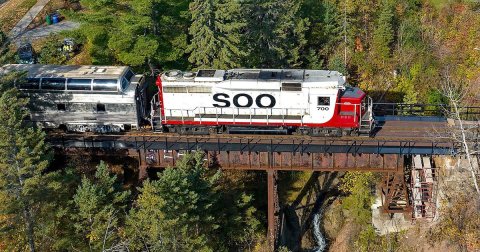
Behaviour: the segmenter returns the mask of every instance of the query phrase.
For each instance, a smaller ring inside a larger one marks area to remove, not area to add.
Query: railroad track
[[[174,133],[152,133],[144,134],[138,133],[116,134],[62,134],[58,133],[54,134],[48,134],[47,138],[54,139],[69,139],[106,140],[112,139],[119,140],[153,141],[160,141],[165,138],[172,139],[195,140],[199,141],[212,140],[228,140],[233,141],[237,140],[246,141],[269,141],[271,140],[276,142],[283,141],[294,141],[299,142],[303,141],[316,142],[322,141],[337,142],[357,141],[358,142],[377,142],[381,141],[386,142],[423,142],[427,143],[444,142],[449,142],[447,137],[445,137],[438,139],[427,136],[419,136],[411,135],[415,132],[406,132],[403,134],[397,134],[394,136],[379,136],[371,138],[367,137],[355,137],[351,136],[339,137],[316,137],[308,136],[286,135],[249,135],[235,134],[203,135],[181,135]]]
[[[49,131],[48,137],[52,138],[57,138],[61,137],[69,139],[80,138],[94,139],[111,138],[121,139],[127,137],[159,138],[170,137],[176,137],[186,139],[197,139],[201,140],[210,139],[250,140],[272,140],[279,141],[283,140],[314,141],[368,141],[412,141],[431,142],[446,141],[449,136],[449,126],[444,122],[421,122],[387,121],[377,127],[372,137],[364,136],[344,136],[340,137],[318,136],[292,135],[258,135],[238,134],[190,135],[181,135],[177,133],[155,133],[149,130],[144,130],[127,132],[123,132],[112,134],[81,133],[67,133],[59,131]]]

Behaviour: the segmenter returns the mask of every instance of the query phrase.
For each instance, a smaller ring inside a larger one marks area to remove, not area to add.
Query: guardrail
[[[374,103],[373,108],[374,115],[379,116],[422,116],[450,117],[454,110],[452,106],[445,104],[416,104],[394,103]],[[457,108],[459,109],[461,119],[466,120],[480,120],[480,106],[465,106]]]

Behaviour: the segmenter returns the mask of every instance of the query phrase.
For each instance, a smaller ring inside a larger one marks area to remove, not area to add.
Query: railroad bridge
[[[461,148],[459,144],[451,139],[451,128],[443,116],[431,116],[431,112],[426,105],[420,106],[420,110],[416,107],[399,105],[383,104],[376,110],[378,127],[373,137],[319,137],[272,135],[185,135],[145,133],[130,133],[115,135],[49,135],[48,140],[52,146],[65,152],[72,149],[86,149],[98,151],[123,151],[139,159],[140,177],[147,177],[147,168],[165,168],[174,165],[184,152],[201,150],[205,152],[205,158],[209,166],[225,169],[252,170],[266,171],[267,175],[268,209],[268,239],[273,249],[279,230],[279,220],[278,215],[280,207],[278,201],[276,180],[278,171],[371,171],[384,173],[381,186],[383,210],[388,213],[412,213],[412,197],[409,196],[403,167],[416,156],[428,157],[442,155],[456,155]],[[480,118],[480,108],[469,108],[461,114],[467,119],[474,120]]]

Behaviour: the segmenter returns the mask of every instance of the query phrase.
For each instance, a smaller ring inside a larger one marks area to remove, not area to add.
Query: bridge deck
[[[455,153],[455,147],[452,140],[448,139],[449,129],[445,119],[435,118],[431,120],[408,120],[404,118],[399,120],[391,119],[378,122],[378,126],[374,133],[373,137],[315,137],[291,135],[201,135],[180,135],[168,133],[134,132],[115,135],[62,134],[50,134],[48,140],[54,147],[69,148],[89,148],[151,150],[192,150],[201,149],[207,151],[273,152],[314,153],[388,154],[415,155],[449,155]]]

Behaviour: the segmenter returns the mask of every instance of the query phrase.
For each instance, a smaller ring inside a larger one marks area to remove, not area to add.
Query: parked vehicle
[[[17,63],[22,64],[35,64],[36,62],[36,56],[32,46],[29,42],[23,42],[25,43],[21,43],[17,50]]]

